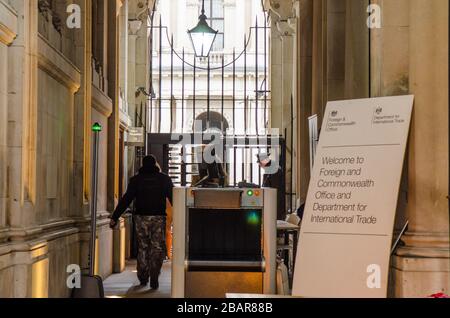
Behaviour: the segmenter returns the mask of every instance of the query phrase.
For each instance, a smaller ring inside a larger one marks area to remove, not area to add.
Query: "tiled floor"
[[[108,298],[171,298],[171,262],[166,262],[164,263],[161,275],[159,281],[160,288],[155,291],[148,286],[144,288],[140,287],[136,272],[136,261],[128,262],[126,269],[123,273],[112,275],[104,281],[105,296]]]

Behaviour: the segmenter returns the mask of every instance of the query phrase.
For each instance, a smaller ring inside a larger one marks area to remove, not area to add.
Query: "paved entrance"
[[[148,286],[144,288],[140,287],[136,272],[136,260],[127,262],[126,270],[122,273],[118,274],[113,274],[104,281],[105,294],[106,298],[171,298],[171,262],[166,262],[164,263],[159,281],[160,286],[158,290],[154,291]]]

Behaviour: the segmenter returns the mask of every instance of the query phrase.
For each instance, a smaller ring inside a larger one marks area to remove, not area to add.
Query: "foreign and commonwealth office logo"
[[[338,112],[339,111],[332,111],[331,113],[331,117],[335,118],[336,116],[337,118]]]

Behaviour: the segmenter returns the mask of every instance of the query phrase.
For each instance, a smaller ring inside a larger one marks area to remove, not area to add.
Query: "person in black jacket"
[[[139,174],[131,178],[127,191],[119,202],[111,218],[110,227],[113,228],[117,225],[119,219],[133,201],[135,201],[134,224],[135,222],[138,244],[137,272],[139,280],[142,286],[147,286],[150,277],[150,285],[152,289],[159,289],[159,284],[158,280],[165,256],[166,203],[168,199],[172,205],[172,198],[173,184],[171,179],[168,175],[161,173],[156,160],[154,156],[148,156],[143,159],[143,167],[139,170]]]

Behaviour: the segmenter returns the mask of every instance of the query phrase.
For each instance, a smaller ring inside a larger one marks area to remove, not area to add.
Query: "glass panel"
[[[211,13],[211,0],[205,0],[205,14],[208,16],[206,17],[210,17]],[[202,5],[202,1],[200,1],[200,13],[201,11]]]
[[[219,33],[224,33],[224,20],[212,20],[211,25],[212,28],[217,31],[218,29]]]
[[[215,18],[223,18],[224,16],[224,11],[223,0],[212,0],[212,17]]]
[[[211,49],[212,42],[214,39],[214,34],[208,33],[190,33],[191,37],[197,57],[206,57],[209,53],[210,47]]]
[[[220,33],[218,33],[216,38],[214,42],[213,49],[213,51],[218,52],[218,51],[222,51],[224,48],[224,35]]]

